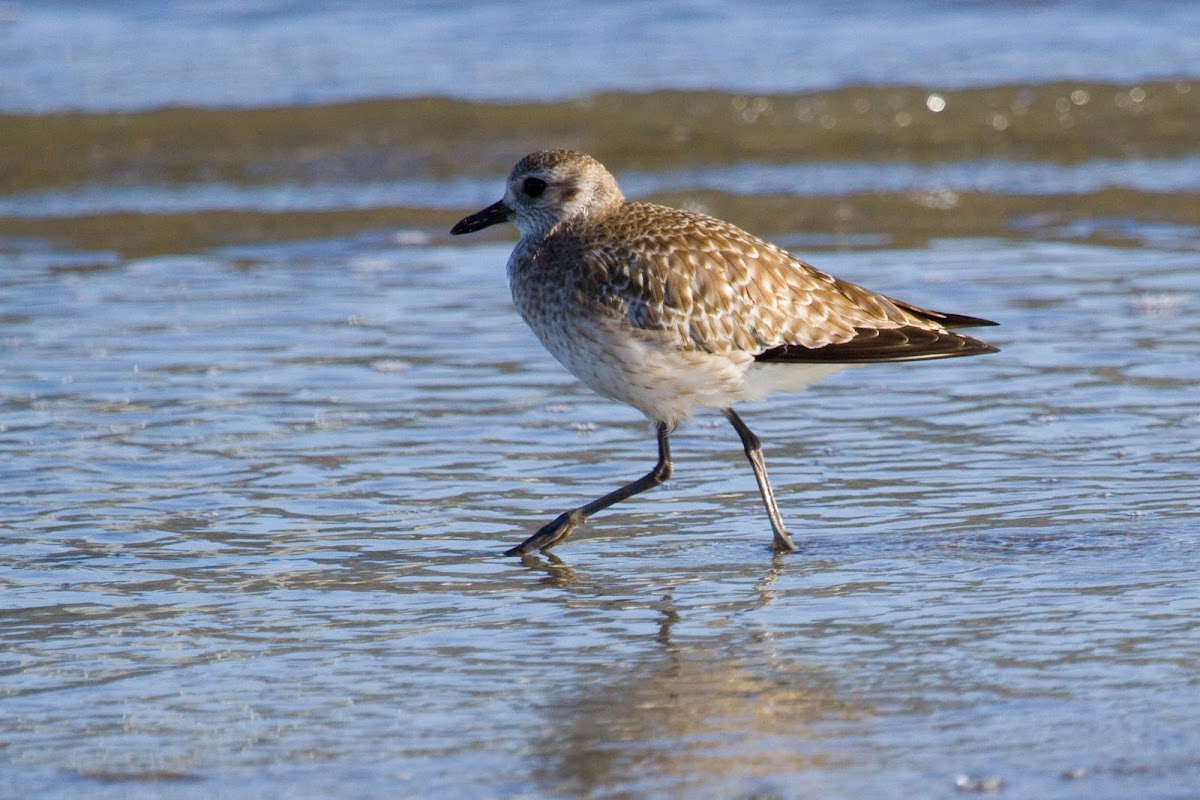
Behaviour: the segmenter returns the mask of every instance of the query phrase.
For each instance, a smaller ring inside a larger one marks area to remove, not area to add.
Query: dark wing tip
[[[968,327],[975,327],[998,326],[1000,323],[986,319],[964,315],[936,312],[938,316],[934,318],[941,322],[943,326],[950,329]]]
[[[935,311],[919,307],[909,303],[891,298],[887,298],[895,305],[912,314],[935,323],[942,327],[948,329],[970,327],[996,326],[1000,323],[985,319],[966,315]]]
[[[847,341],[813,348],[794,344],[786,344],[771,348],[755,356],[756,361],[762,363],[864,363],[923,360],[979,355],[999,352],[999,348],[969,336],[944,330],[933,330],[911,326],[883,329],[857,328],[855,337]],[[972,324],[995,324],[980,321]]]

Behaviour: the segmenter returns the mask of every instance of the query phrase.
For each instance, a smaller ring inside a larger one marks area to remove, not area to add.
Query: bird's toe
[[[797,552],[799,549],[792,539],[789,533],[785,531],[777,531],[772,542],[772,547],[779,552]]]
[[[576,512],[568,512],[561,515],[546,525],[519,545],[508,550],[504,555],[509,556],[523,555],[538,550],[545,551],[565,540],[583,522],[583,518]]]

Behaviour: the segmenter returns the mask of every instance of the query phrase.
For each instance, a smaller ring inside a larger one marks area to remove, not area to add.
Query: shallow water
[[[287,0],[213,0],[182,2],[155,0],[9,0],[0,11],[0,54],[5,62],[0,107],[9,109],[132,108],[167,105],[283,105],[380,96],[454,96],[496,100],[566,98],[607,90],[704,89],[716,87],[752,92],[792,91],[857,83],[967,85],[1053,79],[1142,80],[1193,74],[1200,59],[1200,40],[1189,34],[1200,25],[1200,9],[1193,3],[1147,0],[1132,4],[1086,2],[1016,3],[992,0],[834,3],[733,3],[699,0],[643,8],[620,2],[583,3],[576,0],[537,0],[518,7],[494,0],[468,0],[452,5],[364,0],[351,4]]]
[[[822,267],[924,303],[996,316],[1004,327],[985,331],[1005,351],[990,358],[852,370],[803,395],[746,407],[745,416],[763,438],[785,516],[804,545],[800,555],[772,557],[767,524],[732,430],[710,415],[676,435],[677,476],[669,485],[596,519],[552,558],[521,562],[498,555],[550,516],[646,469],[654,452],[648,425],[574,384],[544,354],[510,309],[500,266],[508,246],[408,247],[367,235],[358,239],[208,252],[98,266],[52,250],[5,255],[3,480],[7,489],[3,579],[5,793],[130,796],[455,794],[530,795],[956,795],[955,780],[1002,778],[1016,796],[1182,796],[1200,774],[1192,712],[1197,698],[1196,488],[1196,251],[971,240],[938,241],[930,249],[818,253]]]
[[[750,48],[759,5],[737,18],[700,2],[636,20],[614,3],[590,29],[569,13],[544,16],[539,31],[574,37],[576,58],[538,75],[497,7],[478,2],[461,11],[392,3],[330,13],[305,4],[51,3],[0,7],[0,345],[0,797],[891,797],[1184,798],[1200,786],[1200,594],[1197,590],[1200,301],[1200,110],[1191,4],[1139,4],[1140,14],[1098,5],[926,4],[884,26],[888,4],[809,6],[810,28]],[[988,357],[850,369],[809,390],[740,409],[763,443],[782,512],[803,550],[779,557],[738,439],[721,416],[706,412],[673,436],[674,480],[596,517],[550,558],[500,555],[554,515],[645,472],[655,455],[649,423],[581,387],[544,352],[513,311],[503,273],[512,233],[449,238],[450,223],[496,198],[513,159],[549,140],[597,151],[632,195],[710,211],[784,243],[827,271],[917,304],[999,320],[977,333],[1003,350]],[[443,69],[388,69],[375,50],[433,26],[456,45],[426,55]],[[587,82],[604,40],[624,46],[630,29],[670,44],[655,61],[620,60],[611,83]],[[760,68],[776,48],[818,43],[829,74]],[[890,59],[863,57],[862,35],[954,32],[922,38]],[[719,34],[736,43],[689,69],[681,43]],[[457,93],[446,88],[491,57],[496,74]],[[1005,29],[1070,19],[1068,35],[1043,24],[991,51]],[[104,47],[120,31],[131,47]]]

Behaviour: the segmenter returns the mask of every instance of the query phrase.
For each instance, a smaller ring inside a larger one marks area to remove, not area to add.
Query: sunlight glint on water
[[[1196,463],[1200,285],[1195,4],[962,4],[820,6],[780,26],[775,5],[696,4],[629,17],[626,7],[530,9],[543,40],[574,43],[547,67],[543,48],[516,47],[507,10],[484,2],[443,8],[368,2],[349,10],[269,1],[246,4],[8,3],[0,22],[0,228],[0,796],[93,798],[326,797],[956,797],[989,790],[1011,797],[1188,797],[1199,784]],[[499,555],[557,513],[645,472],[655,455],[648,422],[582,388],[544,352],[513,311],[503,273],[512,233],[463,245],[446,234],[452,221],[496,198],[514,158],[548,141],[598,154],[633,194],[715,213],[781,242],[829,272],[910,301],[999,320],[994,357],[851,369],[810,390],[739,409],[762,439],[783,514],[803,551],[779,559],[738,439],[720,415],[704,413],[672,438],[677,473],[670,483],[597,517],[552,557],[522,563]],[[638,50],[609,71],[594,68],[614,47]]]

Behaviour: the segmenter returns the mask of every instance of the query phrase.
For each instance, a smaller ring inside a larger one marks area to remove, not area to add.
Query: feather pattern
[[[932,311],[888,297],[824,273],[782,249],[724,221],[695,212],[625,199],[611,174],[590,156],[564,151],[546,151],[529,155],[514,167],[503,200],[460,222],[455,231],[469,232],[506,219],[515,223],[522,233],[507,265],[515,306],[547,349],[576,376],[601,394],[636,407],[652,419],[676,425],[699,407],[724,408],[780,390],[794,391],[847,365],[879,361],[925,360],[993,352],[995,348],[951,329],[992,323],[975,318]],[[525,187],[532,178],[538,194],[530,196]]]
[[[512,168],[503,199],[457,222],[451,234],[470,233],[501,222],[513,222],[522,234],[507,263],[515,307],[551,354],[596,392],[639,409],[656,423],[659,459],[647,475],[556,518],[509,552],[510,556],[548,549],[563,541],[592,514],[665,481],[672,473],[668,441],[672,429],[700,407],[719,407],[737,431],[754,472],[773,532],[773,547],[794,552],[795,544],[783,524],[767,474],[759,441],[732,406],[777,391],[793,391],[855,363],[943,358],[991,352],[996,348],[952,330],[992,322],[928,310],[871,291],[823,273],[781,249],[723,221],[701,214],[625,199],[612,175],[598,161],[582,153],[554,149],[530,154]]]
[[[635,329],[663,332],[671,347],[715,354],[746,353],[761,361],[815,361],[849,363],[940,358],[992,352],[996,349],[975,339],[952,332],[949,328],[994,324],[986,320],[925,310],[830,276],[781,249],[723,221],[697,213],[645,203],[627,202],[615,213],[591,220],[582,230],[565,224],[543,243],[549,259],[570,258],[581,266],[576,275],[577,299],[597,303]]]

